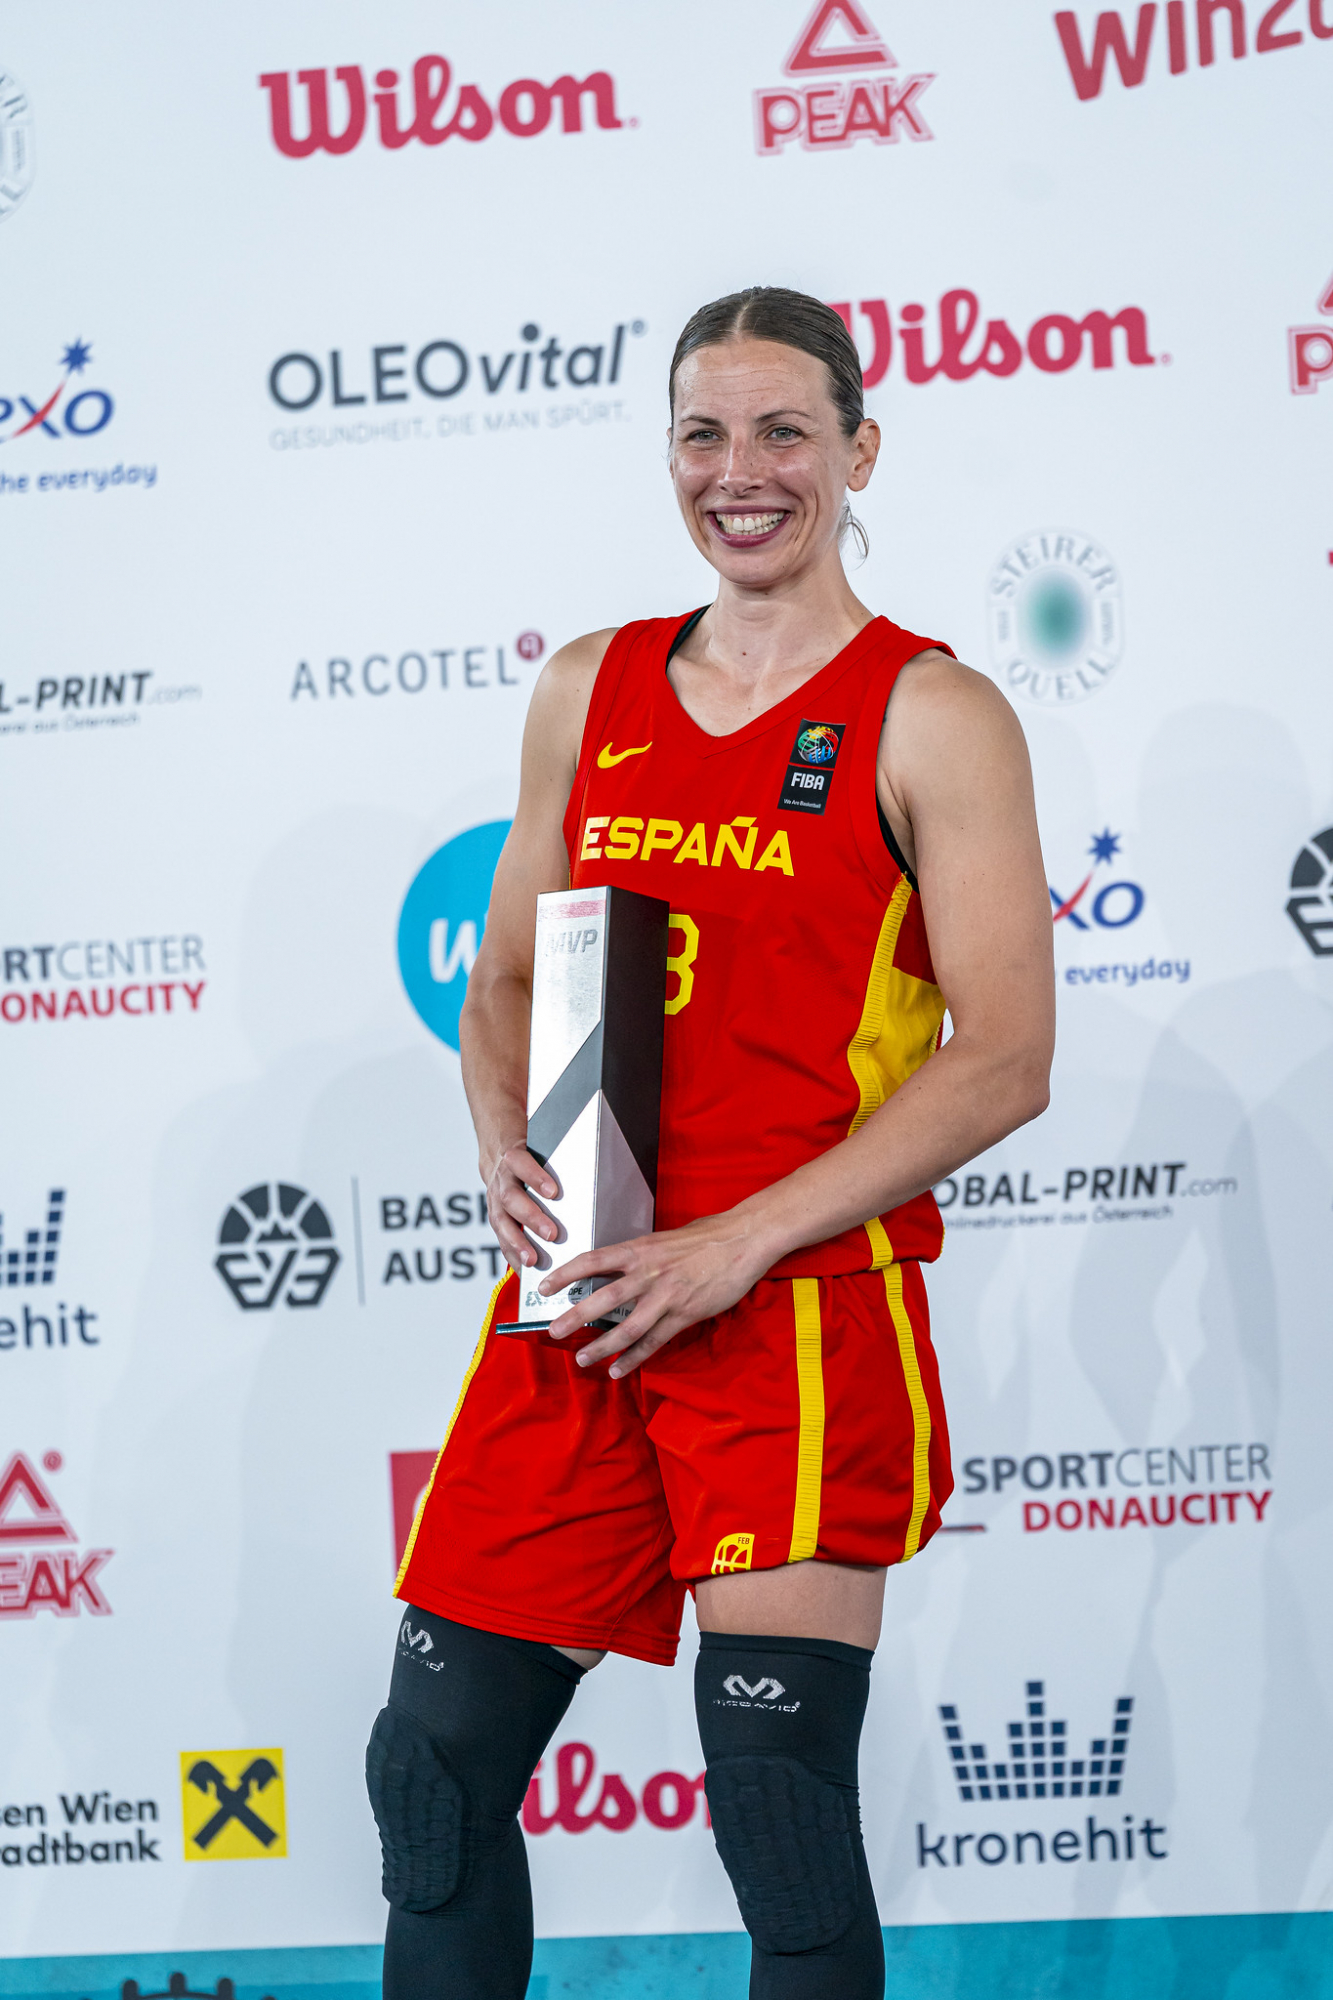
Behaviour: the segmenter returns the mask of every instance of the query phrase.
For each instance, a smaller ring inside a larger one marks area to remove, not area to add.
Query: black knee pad
[[[844,1790],[820,1778],[801,1760],[781,1754],[724,1756],[708,1765],[705,1787],[719,1854],[732,1882],[743,1920],[757,1948],[772,1954],[811,1952],[833,1943],[847,1931],[856,1913],[860,1889],[854,1833]]]
[[[466,1792],[424,1727],[404,1709],[386,1705],[376,1719],[366,1752],[366,1779],[371,1805],[380,1833],[383,1857],[382,1893],[391,1906],[421,1915],[441,1909],[458,1893],[466,1874],[468,1821]]]
[[[706,1790],[718,1849],[758,1955],[776,1957],[827,1954],[836,1960],[827,1990],[850,1994],[873,1990],[879,1930],[862,1849],[857,1769],[859,1737],[869,1690],[870,1651],[831,1641],[703,1632],[696,1669],[696,1709],[707,1769]]]

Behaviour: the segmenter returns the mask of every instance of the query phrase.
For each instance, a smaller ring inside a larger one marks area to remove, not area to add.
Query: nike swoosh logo
[[[645,753],[653,747],[651,743],[635,748],[630,748],[618,753],[613,752],[609,742],[599,751],[596,761],[598,769],[609,770],[628,758]]]

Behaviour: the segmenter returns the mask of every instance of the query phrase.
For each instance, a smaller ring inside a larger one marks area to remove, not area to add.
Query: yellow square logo
[[[284,1857],[286,1853],[285,1801],[282,1750],[273,1748],[256,1750],[204,1751],[180,1753],[184,1854],[186,1861]]]

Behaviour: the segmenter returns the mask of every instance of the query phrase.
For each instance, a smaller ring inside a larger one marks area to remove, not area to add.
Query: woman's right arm
[[[537,1261],[523,1228],[547,1240],[555,1234],[547,1214],[527,1191],[528,1185],[549,1198],[557,1192],[554,1182],[526,1150],[528,1050],[537,895],[569,886],[569,868],[562,824],[576,773],[583,728],[596,675],[615,627],[575,640],[552,655],[534,689],[524,732],[518,808],[497,866],[482,942],[470,975],[459,1027],[463,1081],[478,1140],[480,1169],[487,1191],[491,1225],[510,1265],[515,1268]]]

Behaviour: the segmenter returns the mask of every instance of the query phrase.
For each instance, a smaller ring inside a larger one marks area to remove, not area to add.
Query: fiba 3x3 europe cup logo
[[[987,587],[988,622],[993,663],[1004,687],[1042,705],[1059,707],[1081,701],[1103,688],[1119,664],[1123,645],[1123,608],[1119,572],[1105,551],[1088,537],[1073,530],[1045,529],[1022,535],[1004,551],[993,568]]]
[[[319,1306],[342,1259],[333,1241],[333,1229],[324,1207],[304,1189],[290,1182],[259,1183],[242,1192],[225,1212],[219,1231],[215,1268],[242,1311],[270,1310],[279,1302],[292,1309]]]

